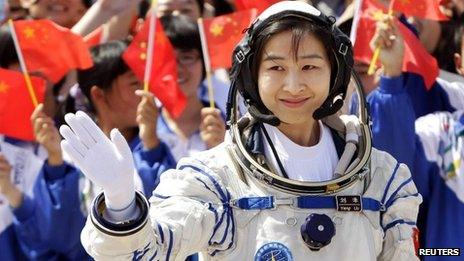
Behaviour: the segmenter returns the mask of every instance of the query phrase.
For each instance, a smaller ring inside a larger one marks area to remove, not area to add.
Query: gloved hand
[[[106,206],[112,210],[121,210],[129,206],[134,201],[135,197],[134,174],[135,170],[131,151],[125,139],[117,129],[113,129],[110,134],[111,140],[106,137],[102,131],[93,121],[88,115],[79,110],[76,114],[69,113],[65,115],[65,120],[68,125],[61,125],[60,132],[64,138],[61,142],[62,150],[68,154],[71,159],[76,165],[94,184],[104,189]]]

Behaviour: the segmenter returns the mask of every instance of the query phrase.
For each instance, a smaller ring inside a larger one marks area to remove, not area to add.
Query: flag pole
[[[200,18],[197,20],[198,24],[201,42],[203,55],[204,63],[205,66],[207,83],[209,100],[210,104],[210,108],[215,108],[214,96],[214,92],[212,84],[212,79],[211,66],[206,37],[205,35],[204,28],[203,20],[204,19]]]
[[[381,49],[380,46],[377,46],[375,50],[369,66],[368,71],[367,70],[368,75],[372,75],[375,72],[376,66],[377,61],[380,54]],[[393,14],[393,5],[395,1],[396,0],[391,0],[391,1],[389,6],[388,15],[390,18]]]
[[[20,65],[26,84],[28,91],[33,103],[34,107],[38,107],[38,101],[35,93],[33,88],[29,73],[28,73],[26,65],[21,50],[17,36],[12,19],[9,19],[8,22],[16,51]]]
[[[144,75],[144,85],[143,87],[144,91],[148,92],[149,90],[149,85],[151,73],[152,64],[153,64],[154,43],[155,39],[156,19],[157,0],[153,0],[152,3],[150,13],[151,11],[151,14],[149,18],[149,32],[148,36],[146,61]]]

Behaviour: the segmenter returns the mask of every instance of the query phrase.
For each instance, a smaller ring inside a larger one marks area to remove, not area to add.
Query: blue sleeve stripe
[[[232,229],[232,237],[230,242],[226,250],[230,249],[232,246],[234,242],[235,236],[235,225],[233,213],[233,210],[230,206],[228,209],[229,213],[230,211],[229,216],[231,217]]]
[[[157,198],[163,199],[167,199],[171,197],[170,196],[166,196],[158,194],[153,192],[152,195],[153,196]]]
[[[171,229],[169,228],[168,227],[169,233],[169,243],[167,252],[166,257],[166,261],[168,261],[169,260],[172,249],[173,243],[173,233]]]
[[[232,218],[228,210],[228,208],[224,210],[224,212],[227,216],[226,223],[226,227],[222,238],[220,242],[219,243],[219,244],[223,244],[225,242],[226,236],[227,238],[229,228],[231,221]]]
[[[150,243],[149,243],[142,249],[144,250],[135,250],[132,254],[132,261],[137,261],[142,260],[142,259],[145,255],[150,249],[150,247],[149,249]]]
[[[384,204],[385,204],[385,200],[391,185],[396,175],[398,169],[400,165],[401,164],[397,163],[393,172],[388,182],[382,198],[381,203]]]
[[[398,224],[405,224],[413,226],[416,226],[416,223],[412,221],[406,221],[402,219],[398,220],[396,220],[388,224],[384,227],[384,230],[385,232],[389,229],[397,225]]]
[[[156,250],[152,257],[148,260],[151,261],[153,261],[156,256],[157,256],[158,250]]]
[[[218,223],[217,221],[213,230],[213,232],[209,240],[209,245],[213,244],[212,240],[220,226],[221,226],[224,220],[224,218],[226,214],[226,210],[223,210],[222,215],[221,213],[221,217]],[[213,243],[217,243],[219,242],[215,242]]]
[[[396,202],[397,199],[412,197],[417,197],[421,194],[417,193],[414,193],[416,194],[409,194],[402,196],[394,198],[389,204],[385,205],[386,208],[390,207],[392,205]]]
[[[224,220],[224,216],[227,215],[226,220],[226,225],[223,236],[220,242],[214,242],[216,243],[223,244],[225,241],[229,232],[231,226],[232,228],[232,241],[228,244],[228,248],[226,250],[232,247],[235,234],[235,225],[233,216],[232,209],[228,203],[229,203],[231,197],[229,192],[225,187],[224,190],[214,177],[205,170],[197,166],[193,165],[183,165],[178,167],[181,170],[186,168],[190,168],[195,171],[207,177],[213,185],[215,189],[219,194],[219,196],[211,189],[207,186],[205,182],[198,178],[195,178],[198,180],[209,190],[215,194],[221,201],[223,204],[224,209],[220,219],[216,224],[213,230],[212,236],[210,238],[209,243],[211,246],[213,237],[215,236],[220,226],[223,225]],[[223,250],[214,250],[211,255],[215,256],[214,255],[218,252]]]
[[[163,230],[160,224],[157,224],[157,226],[159,233],[161,241],[161,244],[164,244],[164,235]]]
[[[197,177],[195,177],[195,179],[202,183],[206,189],[207,189],[213,193],[216,197],[220,198],[218,194],[210,188],[208,187],[206,183],[199,178]]]
[[[215,223],[219,222],[218,221],[218,214],[216,210],[217,209],[213,207],[212,203],[208,203],[208,208],[212,213],[213,211],[213,213],[215,217]]]
[[[212,176],[205,171],[196,166],[192,165],[183,165],[178,168],[181,170],[186,168],[190,168],[197,172],[206,176],[211,182],[214,186],[216,190],[217,191],[218,191],[221,197],[221,201],[224,203],[228,202],[230,200],[226,196],[220,185],[218,183]]]
[[[217,252],[228,250],[232,247],[235,239],[235,224],[233,216],[233,209],[230,207],[228,207],[226,211],[228,212],[228,223],[230,218],[231,227],[232,225],[231,230],[232,236],[230,241],[226,249],[222,250],[214,250],[211,254],[211,256],[215,256]],[[228,228],[229,225],[227,225],[227,227],[225,231],[223,241],[228,234],[229,233]]]
[[[393,193],[390,197],[385,204],[386,208],[388,209],[389,205],[390,207],[394,201],[397,194],[403,187],[412,182],[412,178],[410,176],[410,178],[406,180],[402,183],[401,184]]]

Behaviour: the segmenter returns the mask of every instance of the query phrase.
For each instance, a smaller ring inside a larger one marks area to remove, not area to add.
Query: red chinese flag
[[[448,17],[440,11],[441,0],[394,0],[393,6],[393,10],[401,12],[407,16],[412,16],[426,19],[435,20],[448,20]]]
[[[422,76],[424,80],[427,89],[430,89],[435,81],[439,73],[439,69],[436,59],[431,55],[427,51],[417,37],[403,24],[399,21],[396,21],[403,36],[405,47],[402,71],[416,73]],[[354,48],[354,59],[360,61],[370,64],[374,52],[370,49],[369,44],[375,33],[376,27],[376,21],[380,19],[387,11],[385,7],[376,0],[364,0],[361,6],[360,16],[356,31],[356,38]]]
[[[14,26],[19,43],[27,68],[29,72],[41,72],[53,82],[56,83],[72,69],[86,69],[91,67],[93,63],[87,46],[81,37],[71,32],[69,29],[59,26],[48,20],[23,20],[14,22]]]
[[[89,48],[100,44],[104,42],[104,27],[102,26],[100,26],[89,34],[84,37],[83,39]]]
[[[186,105],[186,98],[179,86],[177,82],[177,68],[176,59],[173,47],[164,32],[159,19],[156,19],[156,24],[155,37],[153,50],[153,62],[151,70],[149,88],[152,93],[158,98],[173,117],[178,117],[183,111]],[[141,81],[144,80],[145,67],[147,58],[149,27],[150,18],[147,18],[142,28],[137,34],[123,55],[123,59]]]
[[[281,0],[235,0],[235,5],[237,10],[242,11],[240,10],[244,10],[256,8],[259,14],[273,4],[278,2]]]
[[[233,51],[243,36],[244,29],[248,28],[252,21],[256,18],[257,14],[256,8],[242,11],[207,19],[204,19],[204,28],[208,49],[211,64],[211,68],[214,70],[218,68],[230,68],[232,64],[231,60]]]
[[[26,85],[23,75],[19,72],[2,69],[0,67],[0,134],[27,141],[33,141],[34,137],[30,117],[34,110],[34,106]],[[36,77],[31,77],[31,80],[38,102],[42,103],[44,99],[45,87],[45,82],[43,79]]]

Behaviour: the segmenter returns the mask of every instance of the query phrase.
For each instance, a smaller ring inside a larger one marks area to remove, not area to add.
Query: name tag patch
[[[336,200],[336,205],[337,211],[348,212],[358,212],[362,211],[362,203],[361,196],[355,195],[353,196],[335,196]]]

